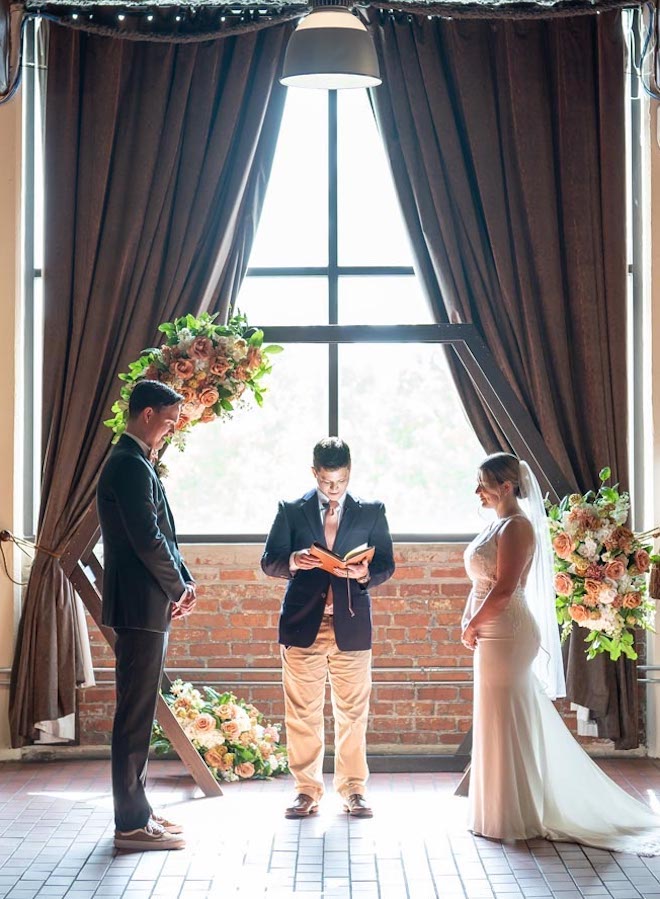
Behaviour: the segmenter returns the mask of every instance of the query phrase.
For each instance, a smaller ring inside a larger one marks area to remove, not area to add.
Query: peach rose
[[[570,596],[573,591],[573,581],[571,577],[564,572],[556,574],[554,578],[554,586],[557,594],[563,596]]]
[[[201,423],[207,423],[215,420],[217,416],[213,410],[209,408],[205,408],[200,418]]]
[[[222,731],[229,740],[236,741],[241,733],[241,729],[240,725],[237,721],[231,720],[222,724]]]
[[[623,597],[619,596],[617,596],[617,598],[613,601],[612,606],[614,609],[618,609],[622,608],[623,604]]]
[[[219,768],[222,766],[225,753],[218,752],[218,748],[214,747],[207,750],[204,757],[206,764],[215,768]],[[225,747],[219,747],[223,749]]]
[[[582,603],[586,606],[591,608],[595,607],[598,603],[598,599],[597,594],[593,593],[587,593],[582,596]]]
[[[587,593],[596,596],[599,594],[601,587],[601,582],[598,580],[587,578],[585,581],[585,589]]]
[[[213,387],[207,387],[199,394],[199,400],[202,405],[209,408],[215,405],[219,399],[219,394],[217,389]]]
[[[605,576],[612,579],[617,580],[624,576],[627,570],[627,567],[621,559],[617,558],[609,562],[605,567]]]
[[[225,771],[229,770],[233,767],[234,759],[234,754],[229,752],[224,755],[222,762],[221,769]]]
[[[244,762],[236,766],[235,773],[240,777],[244,779],[250,778],[254,775],[255,771],[254,765],[250,762]]]
[[[195,363],[190,359],[180,359],[170,365],[170,371],[183,380],[187,380],[191,378],[195,371]]]
[[[215,360],[211,364],[209,369],[211,374],[217,377],[222,378],[226,373],[230,367],[228,360],[222,356],[216,356]]]
[[[262,360],[262,356],[261,352],[259,348],[254,346],[250,346],[248,350],[247,357],[247,363],[248,367],[255,368],[260,365]]]
[[[641,597],[639,593],[629,593],[624,595],[623,600],[623,607],[627,609],[633,609],[638,608],[641,604]]]
[[[270,757],[273,751],[271,744],[265,741],[261,741],[263,742],[258,743],[258,748],[263,758],[266,759]]]
[[[249,731],[245,731],[239,735],[239,741],[243,746],[247,746],[252,742],[252,737]]]
[[[236,366],[234,372],[234,376],[237,380],[241,381],[245,381],[249,379],[250,374],[246,365],[241,363]]]
[[[643,549],[638,549],[634,555],[634,564],[640,574],[646,573],[649,569],[650,565],[650,557],[648,552]]]
[[[589,618],[589,613],[583,606],[574,604],[569,607],[569,612],[570,616],[573,620],[579,624],[585,621]]]
[[[189,353],[192,358],[204,360],[211,357],[213,350],[213,345],[211,340],[206,337],[197,337],[190,346]]]
[[[209,713],[201,713],[196,719],[194,723],[195,728],[198,732],[203,733],[208,732],[215,729],[216,725],[215,720]]]
[[[218,706],[216,711],[219,717],[224,721],[230,720],[234,717],[234,713],[232,705],[228,703],[225,703]]]
[[[564,531],[560,531],[553,539],[552,544],[559,558],[569,560],[575,547],[570,537]]]
[[[179,417],[176,426],[176,430],[180,431],[186,428],[190,423],[191,417],[187,415],[182,413]]]
[[[183,398],[183,403],[184,405],[192,403],[196,400],[196,393],[192,386],[187,385],[183,385],[179,391]]]

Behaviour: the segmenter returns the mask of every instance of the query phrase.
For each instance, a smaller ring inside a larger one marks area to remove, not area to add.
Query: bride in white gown
[[[477,834],[505,841],[543,837],[550,840],[574,842],[598,848],[644,854],[660,854],[660,819],[606,776],[576,742],[550,700],[565,694],[557,625],[555,621],[551,549],[540,488],[530,468],[514,456],[500,452],[486,458],[480,469],[477,493],[484,508],[495,510],[497,518],[471,542],[465,553],[466,570],[473,583],[463,618],[462,643],[475,650],[473,744],[469,794],[469,828]],[[529,515],[524,515],[517,499],[521,498]]]

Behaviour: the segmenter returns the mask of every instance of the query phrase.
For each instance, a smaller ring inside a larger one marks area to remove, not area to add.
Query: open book
[[[322,544],[315,542],[310,549],[310,553],[322,561],[322,569],[331,573],[336,568],[346,568],[348,564],[355,563],[359,563],[363,561],[371,562],[374,556],[375,551],[375,547],[363,544],[349,551],[342,557],[325,548]]]

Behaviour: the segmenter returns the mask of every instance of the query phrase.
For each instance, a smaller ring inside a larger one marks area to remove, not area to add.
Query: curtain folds
[[[370,93],[415,252],[417,268],[440,321],[474,323],[568,479],[582,491],[598,485],[598,471],[607,464],[624,488],[627,480],[626,286],[624,72],[624,41],[620,12],[534,21],[462,21],[417,19],[401,22],[370,13],[384,83]],[[582,637],[576,632],[569,647],[568,686],[570,699],[594,711],[601,735],[614,739],[618,748],[637,746],[637,693],[635,664],[597,659],[587,664]],[[510,448],[457,359],[449,359],[469,419],[486,451]]]
[[[43,399],[44,456],[38,542],[55,552],[61,552],[94,500],[95,480],[109,448],[111,434],[102,425],[118,392],[117,374],[158,338],[157,325],[187,312],[216,311],[226,317],[243,278],[273,159],[285,97],[278,78],[291,25],[282,25],[211,42],[180,45],[130,42],[83,34],[56,25],[51,30],[46,117],[46,225]],[[81,676],[80,655],[76,650],[74,594],[57,561],[38,552],[26,591],[11,679],[10,720],[13,746],[20,746],[36,738],[35,722],[60,718],[75,712],[75,685]]]

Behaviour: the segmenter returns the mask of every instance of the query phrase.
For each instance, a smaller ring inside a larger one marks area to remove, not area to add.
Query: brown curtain
[[[117,373],[157,339],[159,323],[188,312],[219,311],[225,316],[241,284],[261,207],[279,130],[285,94],[278,80],[290,26],[285,25],[211,42],[180,45],[120,41],[53,27],[50,44],[46,120],[46,228],[43,406],[44,461],[38,543],[60,553],[92,504],[97,475],[109,448],[111,433],[101,425],[118,393]],[[35,738],[34,722],[59,718],[74,712],[77,668],[73,614],[73,591],[56,560],[37,552],[25,597],[11,681],[10,720],[14,747]]]
[[[625,152],[624,111],[624,44],[620,13],[526,21],[400,20],[371,12],[372,30],[379,54],[383,84],[372,91],[372,100],[413,244],[418,271],[433,302],[438,320],[474,323],[570,482],[583,491],[597,486],[599,470],[607,464],[625,488],[627,478]],[[594,710],[602,735],[614,739],[619,749],[637,745],[637,694],[635,665],[598,659],[587,664],[582,637],[576,633],[569,650],[568,681],[570,699]],[[453,371],[466,411],[483,446],[490,451],[509,447],[459,362],[453,359]]]

